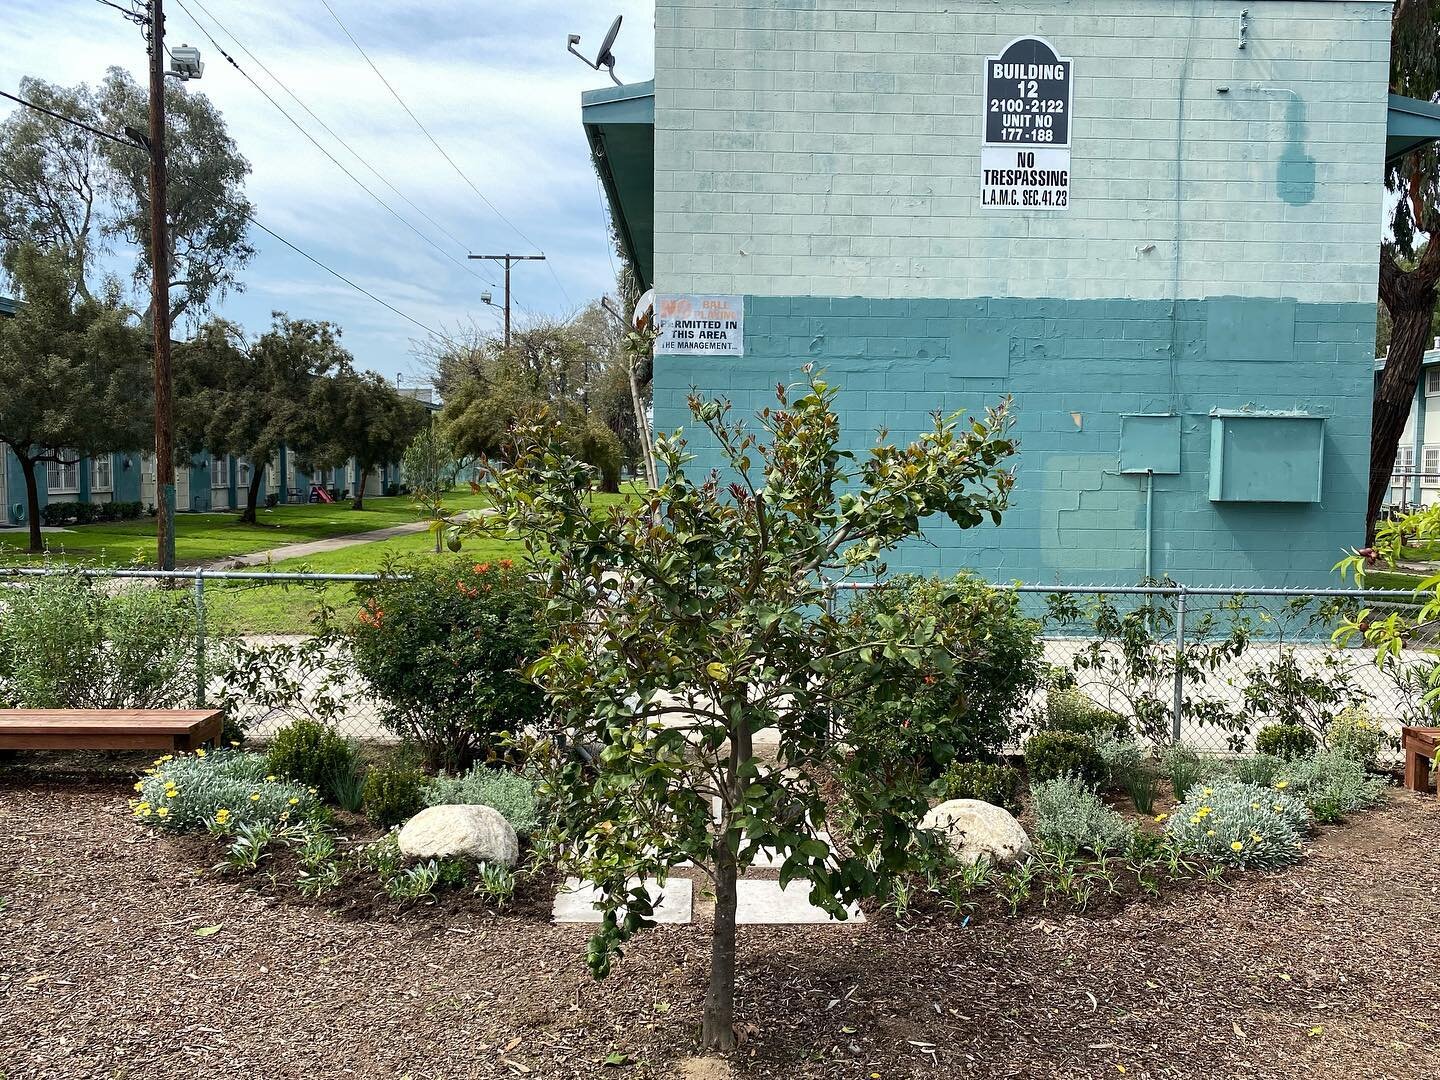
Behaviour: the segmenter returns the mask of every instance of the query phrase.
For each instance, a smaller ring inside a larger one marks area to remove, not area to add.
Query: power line
[[[231,39],[238,48],[273,82],[277,85],[315,122],[372,174],[436,229],[459,248],[468,252],[469,247],[413,201],[332,128],[327,122],[313,111],[308,105],[257,56],[249,49],[239,37],[210,12],[200,0],[190,0],[197,8]]]
[[[249,211],[241,210],[242,214],[250,223],[309,261],[368,298],[409,322],[444,341],[451,342],[449,337],[406,313],[360,285],[262,223]],[[0,96],[16,102],[21,105],[87,131],[99,137],[134,150],[145,150],[143,146],[129,139],[120,137],[49,109],[7,92],[0,91]],[[211,193],[219,193],[217,188],[209,187]]]
[[[175,0],[220,54],[274,107],[317,149],[370,197],[435,250],[479,280],[494,287],[495,283],[476,273],[461,260],[441,246],[386,202],[333,155],[316,139],[222,47],[211,33],[194,15],[182,0]]]
[[[543,253],[543,249],[492,203],[459,166],[409,106],[381,71],[336,13],[328,0],[320,1],[337,24],[387,89],[429,141],[457,174],[475,193],[485,205],[534,249]],[[571,301],[558,275],[548,261],[547,265],[568,306]]]

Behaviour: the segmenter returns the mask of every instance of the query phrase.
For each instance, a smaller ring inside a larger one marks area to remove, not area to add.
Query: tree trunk
[[[706,1050],[728,1051],[735,1049],[734,1010],[735,963],[736,952],[737,866],[722,829],[714,844],[714,872],[715,900],[712,939],[712,955],[707,992],[703,1009],[701,1045]]]
[[[17,454],[17,460],[20,465],[26,488],[27,516],[29,537],[29,553],[39,554],[44,552],[36,470],[36,463],[33,459]]]
[[[241,515],[240,522],[253,525],[257,523],[257,506],[259,493],[264,481],[264,467],[252,468],[252,477],[247,490],[247,499],[246,506]]]
[[[366,467],[361,469],[358,486],[355,496],[352,503],[352,509],[358,511],[364,509],[363,503],[370,470]]]
[[[1380,294],[1393,322],[1391,344],[1373,402],[1370,469],[1365,542],[1368,547],[1373,543],[1377,523],[1394,468],[1399,441],[1408,418],[1421,373],[1423,355],[1430,344],[1431,323],[1437,299],[1436,279],[1440,274],[1440,244],[1430,244],[1415,270],[1402,270],[1388,250],[1381,253]]]

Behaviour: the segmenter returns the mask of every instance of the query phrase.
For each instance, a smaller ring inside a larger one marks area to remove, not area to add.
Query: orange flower
[[[474,572],[478,574],[488,573],[491,568],[491,564],[487,562],[483,562],[474,564]]]
[[[507,558],[505,559],[501,559],[498,564],[501,569],[508,570],[513,567],[513,561]]]

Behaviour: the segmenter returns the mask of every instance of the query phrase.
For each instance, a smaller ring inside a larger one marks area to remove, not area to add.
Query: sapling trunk
[[[723,830],[716,838],[713,849],[715,900],[712,939],[712,956],[708,987],[704,1004],[701,1042],[704,1049],[727,1051],[734,1049],[736,1043],[733,1018],[736,949],[737,867]]]
[[[36,473],[36,462],[30,458],[16,455],[21,466],[26,488],[27,513],[29,540],[29,553],[38,554],[43,552],[43,544],[38,493],[38,483]]]
[[[363,506],[365,491],[368,483],[369,469],[364,467],[361,472],[359,480],[359,485],[352,503],[352,509],[358,511],[363,510]]]
[[[240,519],[242,523],[257,524],[257,505],[259,494],[264,478],[264,468],[257,468],[253,470],[251,481],[247,489],[247,502]]]

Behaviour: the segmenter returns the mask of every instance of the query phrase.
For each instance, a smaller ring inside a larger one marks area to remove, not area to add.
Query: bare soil
[[[194,841],[156,837],[128,818],[129,764],[79,769],[50,758],[0,770],[0,1077],[377,1078],[563,1077],[816,1078],[986,1077],[1425,1078],[1440,1076],[1440,810],[1435,799],[1396,791],[1385,808],[1321,833],[1304,863],[1278,875],[1249,875],[1085,916],[1044,912],[970,922],[932,917],[907,932],[881,916],[857,927],[742,927],[738,1010],[746,1041],[729,1061],[695,1056],[708,954],[707,925],[659,928],[636,939],[609,979],[594,983],[583,968],[584,927],[551,925],[534,897],[504,915],[456,900],[404,910],[355,900],[339,912],[267,893],[266,881],[230,881],[205,871],[215,853]]]

